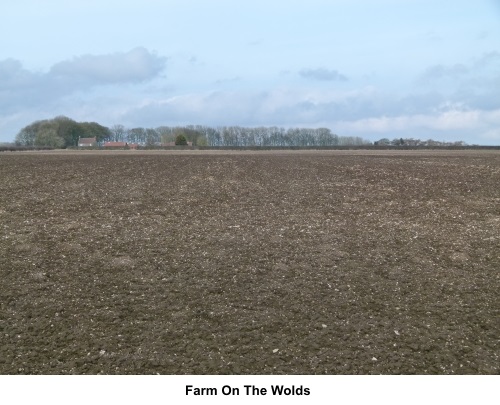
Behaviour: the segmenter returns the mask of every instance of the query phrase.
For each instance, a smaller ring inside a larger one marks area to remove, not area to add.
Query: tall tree
[[[61,148],[65,146],[65,143],[63,138],[59,136],[57,130],[57,126],[51,122],[41,128],[37,133],[34,144],[37,146],[56,148]]]
[[[110,139],[112,141],[119,142],[123,142],[127,139],[125,139],[126,135],[126,130],[124,126],[119,124],[118,124],[111,126],[110,131],[111,134]]]
[[[78,145],[78,141],[80,137],[84,137],[84,130],[79,123],[67,117],[63,116],[58,116],[52,120],[57,128],[57,133],[60,138],[64,140],[64,146],[69,147],[74,147]]]
[[[83,122],[79,124],[83,130],[83,137],[95,137],[97,140],[99,142],[110,139],[112,135],[111,131],[106,127],[99,124],[95,122]]]
[[[47,121],[36,121],[21,129],[19,133],[16,135],[15,142],[17,145],[24,146],[35,146],[35,139],[38,132],[43,122]]]

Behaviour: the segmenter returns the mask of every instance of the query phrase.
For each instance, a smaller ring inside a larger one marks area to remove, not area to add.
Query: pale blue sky
[[[96,121],[104,125],[123,124],[129,127],[190,124],[297,127],[327,127],[339,135],[360,136],[371,140],[399,137],[444,140],[463,140],[472,144],[500,144],[500,0],[455,1],[415,0],[331,0],[283,1],[119,0],[2,0],[0,8],[0,141],[11,141],[21,128],[35,120],[65,115],[78,120]]]

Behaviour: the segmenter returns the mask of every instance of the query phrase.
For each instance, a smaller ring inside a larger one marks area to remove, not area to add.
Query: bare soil
[[[500,152],[322,152],[244,153],[173,152],[149,153],[126,151],[114,153],[1,153],[0,159],[0,374],[498,374],[500,365]]]

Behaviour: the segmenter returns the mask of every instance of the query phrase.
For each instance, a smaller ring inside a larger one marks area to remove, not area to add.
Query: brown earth
[[[238,153],[176,152],[146,153],[128,151],[113,153],[1,153],[0,159],[0,374],[373,374],[499,374],[500,361],[500,152],[324,152]]]

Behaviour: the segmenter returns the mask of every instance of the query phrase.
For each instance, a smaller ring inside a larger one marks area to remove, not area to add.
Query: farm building
[[[113,148],[114,147],[126,147],[127,145],[127,143],[125,142],[118,142],[108,141],[110,142],[106,142],[102,145],[105,147]]]
[[[79,138],[78,145],[78,147],[93,147],[97,146],[97,141],[95,137],[91,138]]]
[[[116,142],[108,141],[110,142],[105,142],[103,146],[106,148],[123,148],[128,146],[129,145],[125,142]]]

